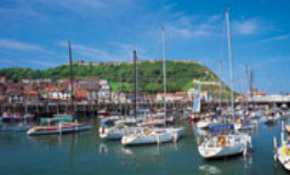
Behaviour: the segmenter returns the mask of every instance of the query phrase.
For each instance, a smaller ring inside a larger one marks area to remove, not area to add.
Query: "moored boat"
[[[41,121],[41,125],[30,128],[27,132],[28,135],[46,135],[63,134],[72,133],[90,130],[92,127],[92,125],[90,124],[84,123],[80,123],[77,121],[71,121],[73,120],[73,116],[65,114],[61,115],[54,115],[54,117],[52,118],[42,118]]]
[[[290,171],[290,145],[286,139],[284,137],[284,130],[285,132],[284,122],[282,122],[281,136],[280,141],[280,146],[278,146],[276,138],[273,138],[274,150],[275,150],[274,159],[279,161],[282,166],[288,171]]]
[[[35,135],[48,135],[65,134],[78,132],[90,130],[92,127],[92,125],[88,124],[74,122],[72,123],[60,123],[56,125],[46,126],[35,126],[28,130],[27,133],[27,134],[32,136]]]
[[[251,138],[249,135],[245,134],[224,134],[226,135],[221,134],[223,135],[214,136],[207,139],[202,142],[198,147],[199,154],[204,158],[207,159],[211,159],[224,157],[236,155],[246,153],[248,149],[251,144]]]
[[[173,140],[172,133],[168,132],[168,130],[159,128],[142,128],[133,133],[131,133],[127,135],[123,136],[121,141],[122,145],[127,146],[133,146],[151,144],[158,144],[163,143],[170,142]]]

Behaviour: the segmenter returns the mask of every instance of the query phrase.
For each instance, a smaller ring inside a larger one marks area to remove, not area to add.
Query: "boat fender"
[[[105,132],[105,128],[103,126],[101,129],[101,133],[104,134]]]
[[[226,140],[224,136],[222,135],[218,137],[218,142],[221,146],[225,146],[226,142]]]

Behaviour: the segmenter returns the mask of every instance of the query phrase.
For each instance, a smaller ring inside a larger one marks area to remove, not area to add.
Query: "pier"
[[[74,103],[73,110],[70,103],[66,102],[35,102],[33,103],[4,103],[0,104],[0,113],[8,111],[12,112],[29,113],[34,114],[39,117],[44,116],[52,116],[53,114],[69,112],[73,111],[79,115],[84,116],[97,116],[99,111],[104,110],[111,112],[119,112],[124,115],[129,115],[134,107],[134,103],[127,103],[105,102],[98,103],[96,102]],[[261,100],[259,101],[239,102],[235,102],[235,106],[241,105],[242,106],[266,106],[271,107],[275,106],[279,107],[285,105],[290,106],[290,101],[280,101],[276,100],[271,101],[267,100]],[[177,111],[181,112],[192,107],[192,101],[182,101],[178,102],[167,102],[167,109],[171,111]],[[229,105],[229,102],[210,101],[212,102],[202,102],[201,109],[203,111],[212,111],[216,109],[216,107],[221,106],[225,107],[225,106]],[[164,103],[160,102],[152,102],[154,103],[147,102],[138,103],[138,108],[162,109]]]

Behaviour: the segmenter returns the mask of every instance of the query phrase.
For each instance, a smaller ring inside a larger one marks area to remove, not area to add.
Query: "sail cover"
[[[201,96],[200,94],[201,86],[202,85],[198,84],[198,87],[196,91],[195,92],[193,101],[192,112],[197,113],[199,113],[201,109]]]

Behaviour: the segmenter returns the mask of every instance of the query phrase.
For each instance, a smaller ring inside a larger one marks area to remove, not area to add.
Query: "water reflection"
[[[58,136],[39,136],[41,137],[27,136],[27,137],[32,143],[45,144],[51,146],[60,146],[62,143],[62,136],[56,135]]]
[[[280,125],[270,129],[267,125],[261,124],[253,134],[253,140],[254,152],[249,154],[245,157],[235,157],[222,160],[217,160],[209,161],[202,159],[198,153],[196,142],[197,137],[192,137],[191,130],[191,126],[188,130],[187,136],[176,143],[170,143],[159,145],[155,145],[135,147],[123,147],[119,141],[106,141],[100,140],[97,136],[96,131],[58,136],[46,136],[32,137],[28,136],[24,133],[0,133],[0,151],[1,155],[0,160],[1,164],[10,170],[14,170],[16,166],[26,170],[33,174],[37,173],[37,170],[29,167],[41,167],[41,170],[55,174],[114,174],[209,174],[263,174],[263,172],[281,174],[285,173],[279,163],[275,164],[273,160],[272,136],[280,137]],[[24,166],[22,157],[30,157],[26,160]],[[15,170],[19,174],[21,174],[20,170]],[[46,162],[50,162],[49,167]],[[12,173],[6,172],[6,174],[14,174]],[[7,159],[10,155],[11,159]]]
[[[103,155],[107,155],[109,150],[107,144],[103,143],[100,143],[99,146],[99,154]]]
[[[222,173],[221,169],[215,166],[206,164],[205,165],[201,165],[198,167],[199,171],[200,171],[204,174],[207,175],[220,174]]]

